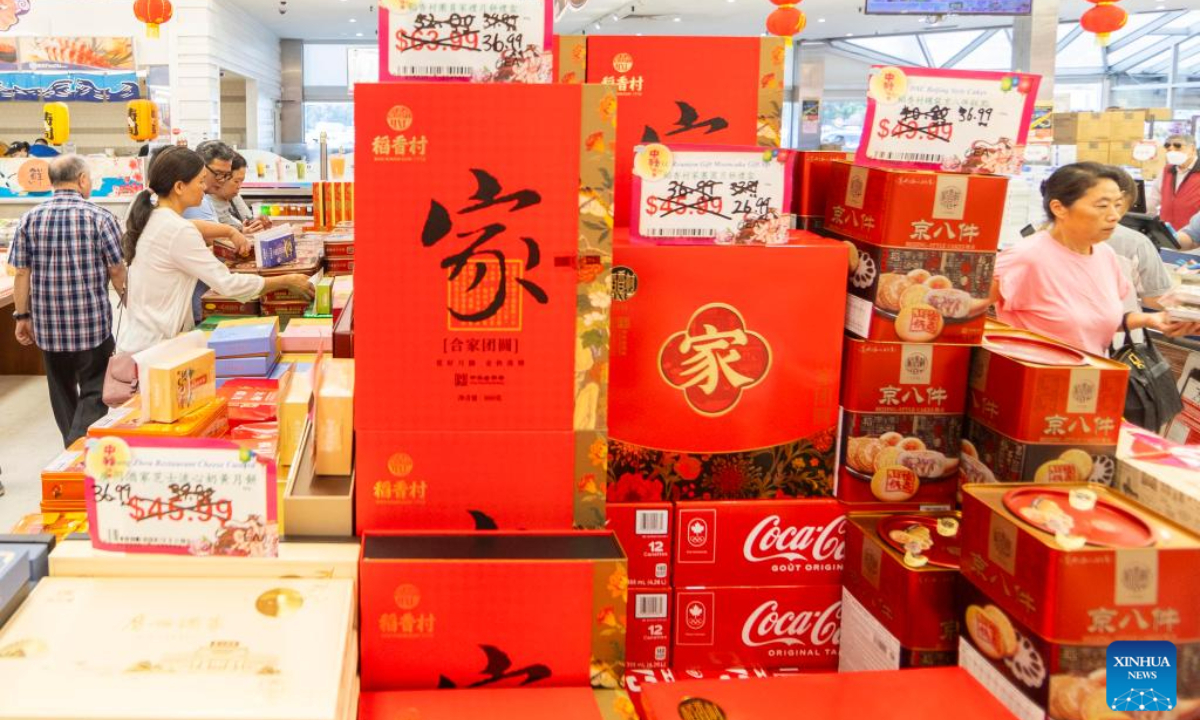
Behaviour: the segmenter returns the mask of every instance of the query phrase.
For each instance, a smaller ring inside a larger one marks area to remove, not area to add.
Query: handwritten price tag
[[[711,239],[723,242],[758,242],[766,244],[785,242],[788,220],[785,214],[790,206],[792,153],[760,148],[683,146],[670,146],[671,165],[664,175],[635,174],[633,181],[632,235],[643,238],[688,240]]]
[[[205,440],[122,439],[112,437],[89,441],[85,462],[88,517],[93,544],[97,549],[129,552],[213,555],[276,556],[278,537],[276,520],[275,463],[228,442]]]
[[[867,116],[857,158],[860,164],[881,164],[918,169],[1017,175],[1020,171],[1041,76],[1016,73],[957,71],[922,68],[877,67],[872,69],[869,85]]]
[[[382,72],[382,79],[457,79],[492,82],[550,83],[553,76],[551,41],[552,6],[544,0],[435,0],[413,4],[409,10],[399,12],[380,7],[380,28]]]

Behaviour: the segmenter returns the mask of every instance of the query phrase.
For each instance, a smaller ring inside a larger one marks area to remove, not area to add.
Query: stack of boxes
[[[1059,146],[1060,162],[1088,161],[1120,166],[1141,167],[1143,162],[1134,157],[1133,150],[1138,141],[1150,136],[1146,131],[1146,123],[1150,121],[1170,121],[1171,110],[1164,108],[1099,112],[1055,113],[1053,120],[1053,142]],[[1073,148],[1073,159],[1067,149],[1067,157],[1062,156],[1065,148]]]
[[[279,357],[279,321],[275,318],[249,318],[221,322],[209,337],[207,346],[216,356],[215,369],[218,387],[235,378],[270,378],[275,372]]]
[[[65,512],[86,512],[85,479],[85,441],[82,437],[61,453],[41,471],[42,498],[40,508],[42,513]]]
[[[823,228],[833,163],[837,161],[851,161],[853,154],[836,151],[796,151],[795,156],[793,182],[794,192],[791,212],[796,218],[796,226],[800,229],[817,231]]]

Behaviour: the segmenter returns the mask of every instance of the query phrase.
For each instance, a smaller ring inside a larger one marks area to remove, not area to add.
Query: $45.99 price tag
[[[274,462],[231,443],[211,440],[172,440],[111,437],[89,440],[85,462],[88,517],[93,546],[97,549],[130,552],[211,555],[276,556],[278,541]]]

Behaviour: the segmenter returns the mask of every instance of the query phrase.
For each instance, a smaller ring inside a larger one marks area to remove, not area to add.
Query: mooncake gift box
[[[295,262],[297,258],[296,236],[294,228],[289,225],[281,225],[252,235],[249,239],[254,247],[254,259],[259,268],[272,268]]]
[[[218,358],[237,358],[251,356],[269,356],[278,353],[279,322],[274,318],[258,318],[253,320],[228,322],[223,323],[216,328],[208,340],[208,347],[215,352]]]
[[[967,402],[967,381],[971,358],[971,345],[875,342],[847,336],[845,341],[841,401],[844,409],[854,412],[890,414],[922,414],[963,413]]]
[[[228,378],[265,378],[271,375],[278,361],[278,350],[270,354],[220,358],[216,362],[216,370],[219,377]]]
[[[314,353],[322,351],[332,354],[333,348],[333,321],[329,319],[317,318],[295,318],[289,322],[287,327],[280,336],[281,350],[286,353]]]
[[[317,368],[315,395],[315,435],[316,451],[315,470],[318,475],[339,476],[349,476],[353,468],[355,381],[355,361],[351,359],[328,358],[322,361]]]
[[[81,438],[61,453],[41,471],[42,496],[43,501],[84,501],[84,477],[85,439]]]
[[[354,584],[352,580],[181,578],[165,584],[159,579],[50,578],[40,582],[16,617],[0,631],[0,692],[6,700],[0,707],[1,718],[91,718],[219,720],[234,717],[256,720],[343,720],[354,696]]]
[[[362,720],[395,720],[399,718],[418,720],[459,720],[463,718],[486,717],[492,720],[559,720],[563,718],[574,720],[636,720],[637,716],[629,696],[623,690],[595,690],[582,687],[569,688],[438,690],[430,691],[362,692],[358,716]]]
[[[89,427],[88,437],[129,436],[143,436],[209,438],[223,437],[229,430],[227,400],[222,397],[215,397],[190,413],[171,423],[140,423],[140,396],[136,396],[124,405],[115,409]]]
[[[140,578],[256,578],[357,579],[360,548],[357,542],[313,542],[289,541],[279,543],[278,557],[175,556],[156,554],[113,552],[95,549],[88,540],[69,540],[58,544],[50,558],[50,574],[55,577]]]
[[[1123,494],[1196,533],[1200,533],[1200,448],[1195,445],[1179,445],[1138,427],[1126,423],[1122,428],[1118,450],[1117,480],[1114,486]]]
[[[847,161],[853,158],[851,154],[837,151],[797,151],[794,168],[793,201],[791,211],[797,218],[804,219],[824,218],[832,172],[833,163],[838,160]]]
[[[215,397],[216,361],[212,349],[190,348],[159,357],[149,363],[141,375],[139,389],[148,407],[148,420],[158,423],[173,423],[204,405]]]
[[[222,297],[210,290],[202,298],[202,312],[206,319],[216,316],[236,316],[257,317],[261,312],[261,304],[259,299],[243,302],[235,298]]]
[[[959,467],[962,481],[971,483],[1016,482],[1056,483],[1091,482],[1114,486],[1117,474],[1116,445],[1087,442],[1028,442],[1015,439],[998,431],[980,419],[968,417],[965,421]]]

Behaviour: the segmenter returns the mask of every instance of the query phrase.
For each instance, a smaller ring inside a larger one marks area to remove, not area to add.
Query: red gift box
[[[956,414],[923,415],[880,413],[861,413],[846,411],[843,415],[840,463],[838,471],[837,497],[847,504],[870,503],[909,503],[912,510],[922,506],[942,506],[948,509],[954,502],[958,484],[963,424],[963,416]]]
[[[333,338],[334,347],[333,352],[335,358],[354,358],[353,296],[351,296],[338,318],[334,319]]]
[[[217,395],[228,400],[229,427],[233,428],[249,423],[258,423],[277,420],[281,400],[280,387],[286,387],[288,381],[257,378],[232,378],[217,390]]]
[[[698,502],[681,504],[676,508],[676,540],[674,560],[674,583],[676,587],[818,585],[839,583],[842,577],[846,518],[842,505],[835,500],[808,500]]]
[[[963,481],[977,483],[1012,482],[1061,483],[1095,482],[1111,486],[1115,483],[1117,471],[1116,444],[1060,443],[1032,443],[1016,440],[997,431],[978,419],[969,418],[965,421],[960,459],[960,474]]]
[[[746,680],[754,678],[780,677],[798,675],[802,671],[788,670],[769,670],[753,667],[749,668],[736,667],[717,670],[689,670],[677,672],[671,669],[628,669],[625,678],[625,685],[628,695],[636,709],[638,718],[646,718],[645,709],[642,702],[642,695],[646,688],[656,685],[681,682],[689,684],[698,680]]]
[[[612,720],[636,720],[635,709],[629,696],[621,690],[594,690],[585,688],[493,689],[377,692],[363,692],[360,697],[358,719],[363,720],[457,720],[486,717],[495,720]]]
[[[797,587],[720,587],[687,590],[677,589],[675,593],[675,625],[672,649],[672,667],[676,670],[740,667],[791,668],[806,670],[833,670],[837,669],[841,610],[841,585]]]
[[[966,407],[967,379],[971,356],[971,346],[961,345],[874,342],[847,337],[845,342],[841,402],[846,410],[869,413],[918,414],[962,413]]]
[[[793,204],[791,212],[799,218],[824,217],[829,194],[833,163],[840,160],[847,161],[852,160],[852,154],[836,151],[798,151],[794,167]]]
[[[611,532],[579,532],[570,534],[518,533],[458,533],[365,535],[360,563],[361,609],[361,677],[364,690],[539,686],[586,686],[593,682],[616,688],[624,666],[624,628],[627,576],[624,557]]]
[[[671,503],[606,503],[606,528],[614,532],[629,559],[630,588],[668,588],[671,584],[670,566],[673,543],[672,507]]]
[[[638,589],[631,588],[628,595],[626,638],[626,669],[665,669],[669,667],[672,621],[672,592],[670,588]]]

